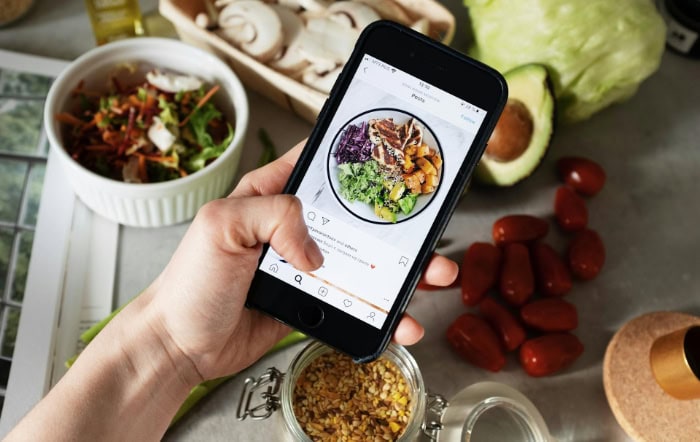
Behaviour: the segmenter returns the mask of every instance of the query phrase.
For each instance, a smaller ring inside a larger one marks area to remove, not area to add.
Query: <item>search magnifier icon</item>
[[[297,274],[294,278],[295,281],[299,284],[301,284],[302,278],[302,276]]]

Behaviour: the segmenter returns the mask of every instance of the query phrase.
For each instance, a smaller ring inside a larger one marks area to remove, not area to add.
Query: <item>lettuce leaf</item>
[[[218,111],[214,105],[210,103],[206,103],[192,114],[187,124],[191,130],[197,143],[202,147],[202,150],[192,155],[184,162],[184,166],[188,173],[192,173],[201,169],[206,165],[208,161],[216,158],[221,155],[230,144],[233,138],[234,134],[233,128],[227,122],[227,136],[220,143],[216,144],[208,130],[208,125],[212,120],[220,118],[222,114]]]

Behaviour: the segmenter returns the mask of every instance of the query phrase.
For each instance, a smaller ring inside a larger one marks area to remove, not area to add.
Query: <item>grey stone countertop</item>
[[[700,160],[700,63],[666,52],[659,71],[646,81],[632,99],[604,110],[586,122],[559,127],[546,158],[534,175],[512,189],[473,188],[462,200],[445,233],[440,252],[461,262],[463,252],[473,241],[489,241],[492,222],[504,214],[527,213],[552,219],[554,194],[559,183],[554,169],[557,158],[567,155],[584,155],[599,161],[609,176],[603,192],[588,201],[591,227],[600,233],[608,250],[604,271],[592,282],[576,282],[567,299],[578,307],[580,324],[575,333],[585,345],[584,355],[569,369],[551,377],[531,379],[520,368],[515,355],[509,355],[505,369],[495,374],[470,366],[451,350],[443,335],[449,323],[466,309],[461,302],[458,288],[432,292],[417,291],[408,311],[426,326],[425,339],[409,349],[418,362],[427,387],[449,398],[471,383],[487,380],[505,383],[519,389],[538,407],[555,438],[564,441],[614,441],[629,440],[612,414],[603,390],[602,366],[605,349],[613,334],[626,322],[646,312],[669,310],[700,315],[700,236],[697,231],[700,208],[697,190]],[[279,421],[237,421],[234,415],[244,376],[259,375],[267,366],[275,366],[284,371],[302,344],[263,359],[209,395],[168,432],[165,440],[231,440],[264,441],[277,440],[275,427]],[[72,0],[57,4],[48,0],[38,0],[30,14],[11,28],[0,29],[0,48],[66,59],[72,59],[95,45],[82,1]],[[187,225],[181,225],[156,230],[121,227],[116,292],[121,303],[137,293],[158,274],[174,250]],[[310,125],[287,113],[260,96],[250,92],[251,120],[241,170],[249,170],[257,162],[259,146],[256,134],[259,127],[267,128],[277,146],[288,148],[309,133]],[[553,228],[546,241],[562,251],[567,239]],[[457,0],[446,2],[460,23],[465,23],[466,13]],[[464,30],[458,26],[455,47],[462,47]],[[155,9],[155,0],[141,2],[144,12]]]

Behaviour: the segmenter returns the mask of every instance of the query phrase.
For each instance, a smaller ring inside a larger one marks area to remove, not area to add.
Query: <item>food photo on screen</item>
[[[332,190],[339,203],[350,213],[361,220],[378,224],[398,223],[416,216],[431,202],[440,184],[443,161],[443,156],[440,144],[430,128],[417,117],[405,111],[391,108],[380,108],[361,113],[342,126],[335,136],[328,156],[327,171]]]

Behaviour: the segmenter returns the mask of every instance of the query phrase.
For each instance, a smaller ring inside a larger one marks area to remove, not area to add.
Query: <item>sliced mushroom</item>
[[[300,5],[298,0],[265,0],[267,3],[276,4],[285,7],[293,12],[300,13],[304,8]]]
[[[382,18],[395,21],[405,25],[409,25],[413,22],[410,17],[400,5],[393,0],[355,0],[361,3],[368,5],[378,13]]]
[[[302,78],[303,83],[323,93],[329,94],[342,69],[342,66],[338,66],[332,70],[319,73],[311,67],[304,71]]]
[[[214,0],[213,3],[213,5],[217,8],[223,8],[228,5],[237,1],[239,0]]]
[[[270,62],[270,66],[288,75],[293,76],[298,73],[309,64],[307,60],[299,50],[297,42],[301,33],[304,32],[304,23],[300,17],[289,9],[283,6],[277,5],[272,5],[273,10],[277,13],[281,21],[284,35],[282,47],[280,51]]]
[[[430,21],[426,18],[424,17],[414,22],[410,27],[414,30],[421,33],[421,34],[428,35],[429,33],[430,25]]]
[[[151,142],[162,152],[166,152],[170,149],[177,138],[166,126],[158,116],[154,116],[152,125],[148,129],[147,135]]]
[[[326,10],[330,5],[333,1],[321,0],[297,0],[298,3],[304,10],[314,12],[322,12]]]
[[[371,23],[381,18],[374,9],[364,4],[353,1],[340,1],[332,4],[327,10],[329,18],[339,23],[351,28],[361,30]]]
[[[351,54],[356,40],[358,36],[358,32],[342,25],[327,18],[313,18],[308,21],[306,25],[306,31],[301,34],[298,39],[298,44],[299,50],[315,67],[316,72],[332,71],[339,64],[345,63]]]
[[[283,40],[282,24],[278,14],[267,4],[254,0],[242,0],[230,3],[219,12],[219,25],[221,29],[222,36],[236,45],[240,46],[244,51],[262,62],[267,62],[278,53],[282,46]]]
[[[186,92],[199,89],[202,85],[202,80],[189,75],[184,75],[167,72],[163,72],[157,69],[154,69],[146,74],[147,82],[152,85],[165,92],[176,93],[182,91]]]
[[[335,0],[261,0],[266,3],[271,4],[278,4],[288,8],[295,12],[313,12],[319,14],[324,12]],[[220,2],[222,5],[241,0],[216,0],[218,5]]]

